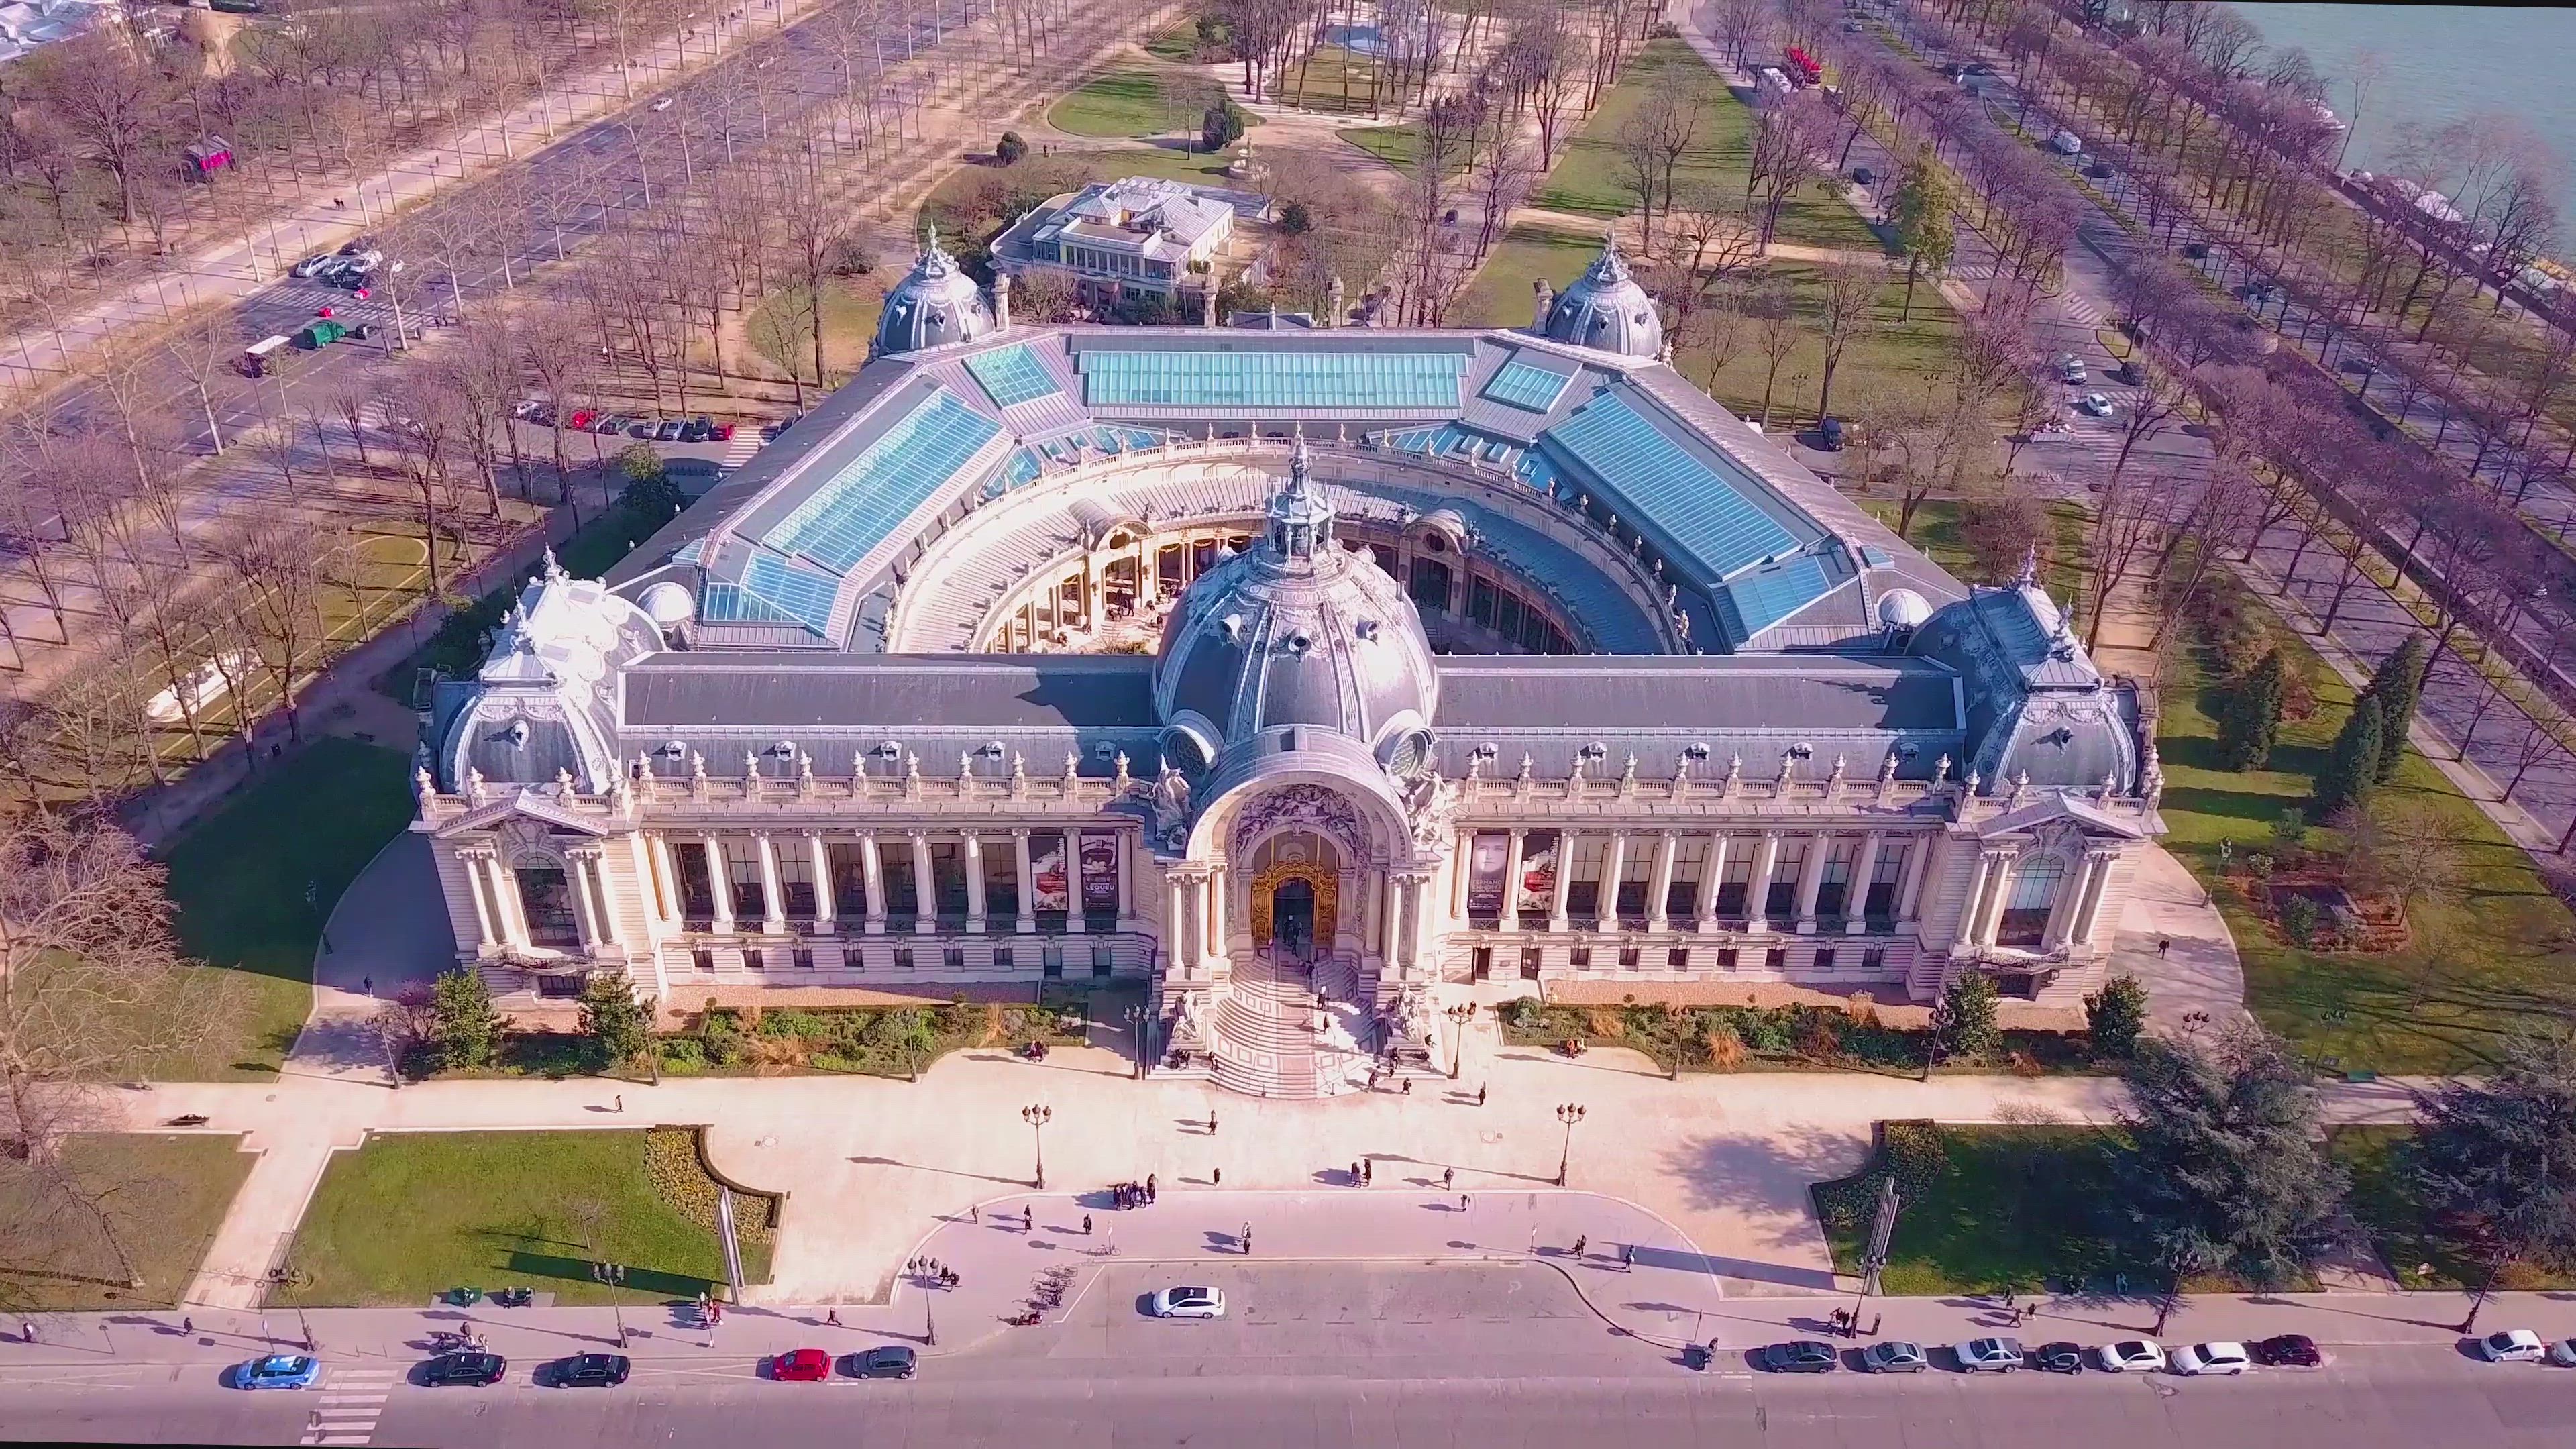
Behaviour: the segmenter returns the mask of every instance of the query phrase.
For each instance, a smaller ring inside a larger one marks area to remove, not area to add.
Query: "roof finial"
[[[2035,541],[2026,547],[2025,556],[2016,582],[2018,587],[2027,588],[2036,587],[2038,562],[2036,554],[2036,545]]]
[[[565,573],[553,549],[548,545],[542,552],[542,574],[549,582],[562,579]]]

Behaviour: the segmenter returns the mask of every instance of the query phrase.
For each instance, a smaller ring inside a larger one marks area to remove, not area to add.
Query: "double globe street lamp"
[[[1565,1128],[1559,1168],[1554,1184],[1561,1188],[1567,1185],[1569,1178],[1571,1133],[1574,1125],[1584,1119],[1587,1113],[1586,1105],[1578,1103],[1564,1103],[1556,1107],[1556,1116]]]
[[[1052,1118],[1052,1108],[1041,1104],[1032,1104],[1021,1109],[1021,1117],[1032,1127],[1036,1144],[1035,1178],[1032,1187],[1042,1192],[1046,1186],[1043,1156],[1043,1129]]]

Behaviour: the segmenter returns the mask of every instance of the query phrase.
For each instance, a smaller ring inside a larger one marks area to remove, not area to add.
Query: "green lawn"
[[[824,287],[823,322],[825,363],[834,376],[843,378],[863,365],[880,317],[886,287],[903,273],[881,267],[871,276],[827,279]],[[812,349],[801,284],[791,284],[765,298],[746,325],[745,334],[753,349],[783,372],[803,378],[809,389],[814,387]]]
[[[2110,1131],[2078,1127],[1966,1127],[1892,1121],[1883,1125],[1897,1162],[1902,1203],[1882,1280],[1884,1291],[1894,1296],[2039,1290],[2043,1285],[2105,1280],[2128,1267],[2105,1231],[2114,1196],[2110,1157],[2119,1140]],[[1838,1273],[1857,1274],[1875,1217],[1879,1171],[1875,1164],[1850,1178],[1815,1185],[1812,1192]]]
[[[2080,634],[2082,627],[2081,609],[2089,573],[2089,516],[2081,503],[2060,499],[2047,504],[2054,540],[2043,550],[2041,583],[2069,614]],[[1976,583],[2000,584],[2007,579],[1986,577],[1960,538],[1962,503],[1953,499],[1929,499],[1917,508],[1908,541],[1952,575]],[[1891,529],[1896,528],[1902,509],[1897,500],[1863,495],[1853,500]]]
[[[11,1224],[0,1248],[0,1312],[27,1313],[175,1305],[197,1270],[225,1211],[254,1161],[239,1149],[239,1137],[204,1134],[76,1135],[63,1143],[64,1162],[88,1192],[96,1193],[145,1286],[131,1290],[113,1247],[90,1219],[49,1210],[52,1200],[32,1190],[15,1163],[0,1166],[0,1221]]]
[[[2328,1150],[2352,1174],[2351,1211],[2400,1285],[2410,1289],[2471,1289],[2485,1279],[2483,1265],[2431,1231],[2408,1186],[2406,1155],[2415,1130],[2404,1125],[2339,1126],[2328,1130]],[[2498,1286],[2514,1291],[2562,1291],[2576,1287],[2576,1277],[2515,1264],[2504,1269]]]
[[[1325,45],[1317,48],[1310,59],[1298,66],[1293,66],[1273,78],[1270,99],[1281,105],[1330,114],[1368,114],[1375,61],[1339,46]],[[1398,99],[1394,90],[1390,87],[1380,89],[1378,101],[1380,111],[1391,110]]]
[[[2382,793],[2420,803],[2453,822],[2466,843],[2462,899],[2418,906],[2408,947],[2381,955],[2307,952],[2278,941],[2219,868],[2219,842],[2234,841],[2237,859],[2265,846],[2284,809],[2311,809],[2312,782],[2348,712],[2353,692],[2294,635],[2265,612],[2289,662],[2309,679],[2318,701],[2311,718],[2285,721],[2268,769],[2233,771],[2219,768],[2213,714],[2223,682],[2206,677],[2201,659],[2187,650],[2169,651],[2158,742],[2167,782],[2162,801],[2167,846],[2205,883],[2211,883],[2244,962],[2250,1007],[2263,1023],[2327,1069],[2432,1074],[2477,1068],[2501,1034],[2532,1020],[2563,1020],[2576,1009],[2576,973],[2571,973],[2569,945],[2576,921],[2540,880],[2529,859],[2423,757],[2410,751],[2397,778]]]
[[[452,1286],[537,1288],[568,1304],[645,1303],[688,1297],[725,1278],[721,1247],[711,1225],[714,1188],[686,1151],[687,1133],[600,1131],[382,1134],[334,1158],[299,1226],[288,1258],[295,1277],[277,1300],[295,1306],[419,1304]],[[768,1279],[768,1230],[742,1242],[746,1278],[757,1283]],[[627,1284],[615,1289],[591,1279],[593,1259],[627,1265]],[[765,1201],[736,1198],[740,1222],[764,1218]],[[668,1189],[658,1183],[648,1155],[658,1149],[674,1176]]]
[[[1533,319],[1533,281],[1544,277],[1559,292],[1581,275],[1599,253],[1602,238],[1596,233],[1577,233],[1524,222],[1508,228],[1450,314],[1452,325],[1471,327],[1528,327]]]
[[[398,751],[339,737],[323,737],[279,765],[222,811],[182,837],[164,853],[180,945],[212,969],[238,974],[251,1001],[241,1021],[180,1058],[147,1064],[146,1074],[161,1080],[224,1079],[274,1074],[311,1006],[311,969],[322,923],[348,882],[412,819],[408,758]]]
[[[1867,330],[1846,345],[1834,383],[1832,411],[1847,418],[1875,391],[1921,383],[1938,375],[1954,351],[1960,324],[1957,315],[1933,289],[1917,287],[1909,318],[1900,322],[1904,289],[1901,276],[1894,276],[1881,292]],[[1823,360],[1821,281],[1818,267],[1803,262],[1771,262],[1763,271],[1788,283],[1794,312],[1807,324],[1796,348],[1785,359],[1772,392],[1772,429],[1813,424]],[[1746,418],[1759,418],[1768,365],[1748,327],[1748,335],[1712,380],[1706,349],[1691,347],[1676,353],[1675,367],[1720,402]]]
[[[1207,99],[1197,93],[1207,89],[1203,83],[1146,69],[1124,69],[1099,76],[1057,102],[1048,112],[1047,123],[1054,129],[1074,135],[1101,138],[1162,135],[1178,131],[1197,131]]]
[[[1637,197],[1617,145],[1620,129],[1646,98],[1657,76],[1679,66],[1704,78],[1710,98],[1694,140],[1676,172],[1683,182],[1707,180],[1742,195],[1750,162],[1752,111],[1727,89],[1684,42],[1669,39],[1649,42],[1565,150],[1531,201],[1538,207],[1605,217],[1623,216],[1636,209]],[[1878,252],[1883,246],[1861,218],[1835,193],[1822,185],[1805,188],[1785,204],[1776,232],[1777,241]]]
[[[1201,39],[1196,20],[1190,19],[1156,34],[1145,45],[1145,50],[1156,58],[1177,63],[1190,63],[1200,59],[1199,50]]]

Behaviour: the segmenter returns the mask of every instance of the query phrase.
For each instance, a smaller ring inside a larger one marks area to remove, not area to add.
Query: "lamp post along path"
[[[1042,1192],[1046,1186],[1043,1156],[1043,1130],[1052,1117],[1052,1108],[1042,1104],[1033,1104],[1023,1108],[1020,1115],[1032,1127],[1035,1140],[1035,1172],[1032,1187]]]
[[[1568,1103],[1557,1106],[1556,1114],[1564,1129],[1564,1135],[1559,1168],[1554,1184],[1562,1189],[1569,1182],[1571,1133],[1575,1124],[1583,1120],[1587,1113],[1587,1108],[1581,1103]]]

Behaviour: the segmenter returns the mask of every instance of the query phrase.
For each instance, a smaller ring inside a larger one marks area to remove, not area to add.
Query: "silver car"
[[[1962,1371],[2007,1373],[2017,1370],[2024,1362],[2023,1346],[2014,1338],[1990,1337],[1964,1341],[1954,1346],[1954,1353]]]
[[[1860,1364],[1865,1371],[1875,1373],[1919,1373],[1930,1367],[1928,1357],[1921,1346],[1907,1341],[1883,1341],[1869,1346],[1860,1353]]]
[[[1157,1291],[1151,1299],[1151,1311],[1154,1316],[1165,1318],[1220,1319],[1226,1315],[1226,1300],[1221,1290],[1204,1286],[1176,1286]]]

